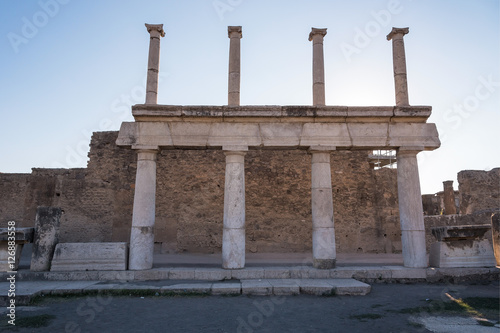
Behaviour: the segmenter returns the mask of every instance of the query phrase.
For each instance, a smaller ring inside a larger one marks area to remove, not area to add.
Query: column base
[[[129,262],[128,264],[129,270],[144,270],[151,269],[153,266],[154,235],[154,227],[134,227],[134,225],[131,229],[131,236],[129,254]]]
[[[313,267],[317,269],[331,269],[336,267],[336,259],[313,259]]]

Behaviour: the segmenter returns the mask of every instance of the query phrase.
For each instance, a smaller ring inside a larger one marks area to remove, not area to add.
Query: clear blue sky
[[[161,42],[160,82],[158,104],[223,105],[227,103],[228,25],[243,25],[241,104],[311,105],[311,44],[307,39],[311,27],[329,28],[325,39],[326,103],[330,105],[394,105],[391,44],[385,37],[392,27],[410,27],[410,33],[405,36],[410,105],[433,105],[433,114],[429,120],[437,124],[443,146],[436,151],[419,154],[422,193],[433,193],[442,189],[442,180],[456,180],[457,172],[464,169],[487,170],[500,166],[500,33],[498,0],[432,0],[286,1],[260,0],[125,1],[111,0],[98,1],[60,0],[23,1],[5,0],[0,2],[0,86],[0,172],[30,172],[31,167],[86,167],[89,138],[93,131],[118,129],[122,121],[132,121],[129,105],[143,103],[149,36],[143,23],[163,23],[166,35]]]

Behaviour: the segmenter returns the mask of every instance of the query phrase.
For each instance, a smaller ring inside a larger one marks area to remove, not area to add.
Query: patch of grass
[[[35,328],[46,327],[50,324],[52,320],[56,318],[54,315],[44,314],[40,315],[25,317],[20,317],[16,318],[16,322],[15,323],[17,327],[31,328]]]
[[[365,313],[367,314],[353,315],[349,316],[349,319],[357,319],[361,321],[363,321],[366,319],[377,319],[382,318],[382,315],[373,313]]]

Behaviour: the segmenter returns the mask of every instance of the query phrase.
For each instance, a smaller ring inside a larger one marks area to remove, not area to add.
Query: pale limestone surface
[[[403,36],[409,33],[409,28],[393,28],[391,32],[387,36],[387,41],[392,39],[393,53],[393,61],[394,75],[396,98],[396,105],[401,106],[409,105],[407,82],[406,60],[405,55],[404,41]]]
[[[116,243],[61,243],[57,244],[52,261],[51,271],[63,271],[110,270],[127,270],[127,251],[128,253],[127,243],[121,242]]]
[[[310,152],[312,156],[312,183],[311,188],[312,200],[312,236],[313,258],[313,264],[315,268],[328,269],[335,267],[336,254],[334,224],[331,174],[330,157],[330,151],[335,149],[335,147],[311,147]]]
[[[325,105],[325,90],[324,67],[324,63],[323,40],[327,32],[325,27],[325,29],[312,28],[309,37],[309,41],[312,41],[313,45],[313,105],[320,106]]]
[[[160,45],[160,37],[164,37],[165,33],[163,29],[163,24],[145,24],[147,30],[150,35],[150,40],[148,62],[147,82],[146,89],[146,104],[157,104],[158,79],[159,69]]]
[[[404,267],[427,267],[427,260],[425,244],[425,230],[418,169],[418,165],[416,156],[419,151],[416,147],[408,149],[400,148],[397,152],[397,172],[398,194],[401,230],[402,235],[401,238],[403,250]]]
[[[223,239],[222,250],[222,266],[226,269],[239,269],[244,267],[245,263],[245,181],[244,158],[247,148],[245,147],[224,147],[224,152],[226,156],[225,188],[224,193]]]
[[[228,36],[230,39],[229,62],[228,87],[228,106],[236,106],[240,105],[240,41],[242,37],[242,26],[228,26]]]
[[[154,236],[155,210],[156,188],[156,158],[157,152],[154,150],[138,150],[138,158],[134,199],[130,246],[129,269],[134,270],[147,269],[151,269],[153,264]]]

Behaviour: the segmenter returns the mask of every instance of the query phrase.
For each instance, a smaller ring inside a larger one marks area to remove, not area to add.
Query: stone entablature
[[[311,146],[333,146],[339,149],[396,149],[400,147],[411,147],[417,150],[432,150],[438,148],[440,143],[435,124],[425,122],[431,112],[430,106],[401,107],[355,107],[333,106],[316,107],[306,106],[243,106],[239,107],[211,106],[134,105],[133,112],[136,122],[123,122],[117,142],[118,146],[131,146],[135,148],[150,146],[165,148],[197,148],[201,147],[219,149],[223,146],[232,145],[243,145],[249,147],[281,148],[288,147],[307,149]]]

